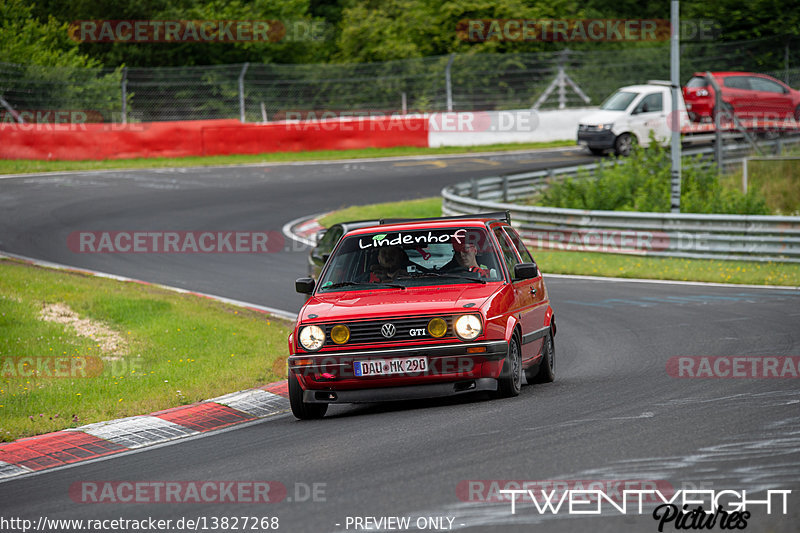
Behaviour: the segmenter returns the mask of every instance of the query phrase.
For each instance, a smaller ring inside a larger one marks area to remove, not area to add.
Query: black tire
[[[591,148],[589,149],[592,154],[599,156],[601,156],[605,154],[605,150],[603,149],[595,148]]]
[[[520,394],[522,379],[522,360],[519,340],[515,334],[509,343],[508,351],[506,356],[498,383],[498,388],[493,397],[502,398],[516,397]]]
[[[632,134],[626,133],[622,133],[616,138],[615,143],[614,150],[616,155],[625,157],[629,156],[631,151],[633,147],[636,143],[636,138]]]
[[[552,328],[545,337],[543,342],[542,353],[542,359],[538,367],[538,372],[534,375],[525,374],[529,383],[549,383],[555,381],[555,349]]]
[[[319,404],[313,403],[308,403],[303,401],[303,391],[296,377],[293,372],[289,372],[288,377],[288,385],[290,404],[293,415],[300,420],[310,420],[323,418],[327,411],[328,404],[323,403]]]

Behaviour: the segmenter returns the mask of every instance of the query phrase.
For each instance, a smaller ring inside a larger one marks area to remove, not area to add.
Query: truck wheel
[[[615,145],[614,149],[616,155],[626,157],[629,155],[636,140],[634,136],[628,133],[623,133],[618,136],[615,141]]]
[[[288,375],[288,387],[291,410],[294,416],[301,420],[319,419],[323,418],[328,408],[328,404],[322,403],[318,404],[314,403],[307,403],[303,401],[303,391],[294,373],[290,371]]]

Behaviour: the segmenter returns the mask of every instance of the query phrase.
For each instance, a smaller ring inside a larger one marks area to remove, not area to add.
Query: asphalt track
[[[553,384],[524,387],[519,398],[491,401],[482,396],[434,401],[334,407],[322,421],[302,422],[283,416],[194,439],[0,483],[0,517],[114,519],[246,516],[279,516],[281,531],[346,531],[347,516],[375,516],[450,517],[454,529],[474,531],[657,531],[658,524],[646,510],[622,515],[607,507],[601,516],[538,514],[528,504],[512,515],[510,503],[471,501],[458,489],[470,480],[641,480],[667,484],[675,489],[742,490],[792,489],[787,516],[774,507],[770,516],[756,508],[746,531],[797,531],[800,518],[800,392],[797,379],[677,379],[667,373],[667,360],[677,356],[800,356],[800,294],[794,290],[582,280],[554,277],[546,279],[560,328],[556,340],[558,378]],[[573,163],[580,155],[562,151],[547,154],[457,158],[452,160],[343,163],[125,172],[0,179],[0,250],[182,287],[295,311],[301,303],[291,292],[293,279],[305,271],[305,253],[299,250],[258,256],[229,255],[154,256],[73,254],[65,245],[66,235],[75,230],[278,229],[287,220],[347,204],[430,196],[450,182],[545,164]],[[275,504],[89,504],[73,502],[68,493],[74,481],[134,481],[209,480],[273,480],[288,487],[287,498]],[[318,484],[317,498],[306,498],[305,487]]]

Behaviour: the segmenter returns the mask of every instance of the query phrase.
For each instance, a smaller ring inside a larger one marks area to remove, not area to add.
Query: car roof
[[[378,225],[380,224],[380,220],[376,220],[369,220],[347,221],[338,223],[333,225],[340,225],[344,230],[346,232],[351,230],[369,226]]]
[[[641,84],[637,85],[631,85],[622,87],[617,90],[620,91],[633,91],[640,92],[651,91],[655,89],[663,89],[668,88],[661,84]]]
[[[712,76],[717,77],[742,76],[759,76],[774,79],[773,77],[765,74],[752,72],[728,71],[720,71],[718,72],[711,72]],[[704,72],[695,72],[692,77],[705,77],[706,73]]]

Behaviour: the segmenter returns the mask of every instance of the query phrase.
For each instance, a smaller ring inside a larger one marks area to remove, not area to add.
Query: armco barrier
[[[0,159],[73,160],[93,160],[147,157],[177,157],[238,154],[252,154],[283,151],[332,150],[402,146],[428,147],[428,119],[420,117],[371,117],[363,118],[294,122],[290,121],[265,124],[243,124],[235,120],[220,120],[117,124],[0,124]]]
[[[528,245],[535,249],[542,249],[623,253],[642,255],[763,261],[800,262],[800,216],[766,216],[652,213],[566,209],[523,205],[508,202],[529,196],[536,190],[546,186],[548,179],[558,179],[576,175],[579,166],[480,179],[445,187],[442,191],[444,216],[510,210],[512,222]],[[592,170],[598,165],[588,165],[580,168]]]

